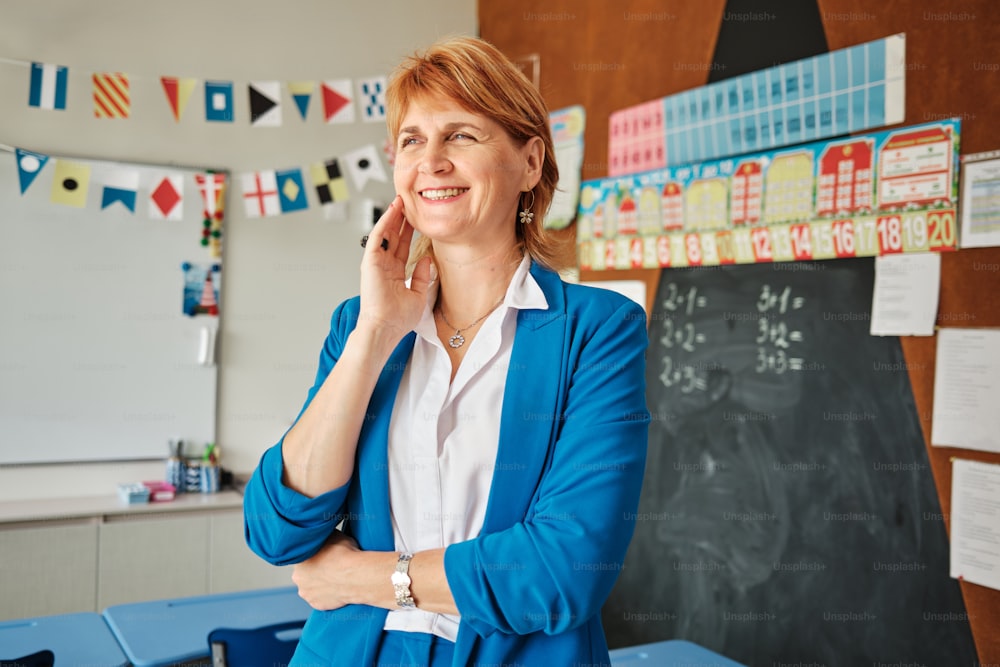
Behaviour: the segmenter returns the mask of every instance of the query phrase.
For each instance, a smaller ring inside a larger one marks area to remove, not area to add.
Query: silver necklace
[[[462,333],[478,324],[491,314],[503,301],[502,296],[490,309],[488,312],[470,324],[461,329],[450,323],[440,307],[437,308],[437,312],[440,314],[446,325],[450,328],[455,329],[455,333],[449,338],[449,346],[456,349],[461,347],[465,344],[466,340]]]

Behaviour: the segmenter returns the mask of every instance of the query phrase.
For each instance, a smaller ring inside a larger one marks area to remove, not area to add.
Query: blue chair
[[[211,651],[212,667],[257,667],[261,665],[275,665],[286,664],[290,661],[298,642],[305,620],[298,620],[250,629],[218,628],[209,633],[208,640]]]
[[[53,652],[49,650],[43,650],[32,654],[10,660],[4,659],[0,659],[0,667],[53,667],[55,658]]]

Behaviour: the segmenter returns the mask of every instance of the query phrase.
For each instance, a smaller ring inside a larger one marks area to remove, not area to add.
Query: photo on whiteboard
[[[218,316],[221,284],[221,265],[217,263],[209,264],[203,264],[184,262],[181,267],[184,274],[183,301],[183,314],[192,317],[203,315]]]

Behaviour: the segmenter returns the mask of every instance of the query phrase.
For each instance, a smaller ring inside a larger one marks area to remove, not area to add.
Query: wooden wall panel
[[[725,9],[725,0],[706,0],[695,3],[639,0],[611,3],[598,0],[552,0],[540,8],[536,0],[479,0],[480,34],[514,58],[534,53],[540,55],[542,92],[551,109],[582,103],[588,113],[583,179],[595,179],[607,175],[607,132],[609,114],[616,109],[706,84],[719,28]],[[861,0],[817,0],[830,51],[901,32],[907,33],[906,125],[950,117],[962,119],[962,154],[1000,148],[1000,5],[994,0],[959,0],[934,7],[919,0],[888,0],[875,4]],[[940,326],[1000,326],[1000,248],[948,252],[943,258],[941,299],[938,320]],[[902,342],[932,468],[947,526],[950,508],[952,455],[1000,463],[1000,455],[929,446],[936,338],[904,337]],[[980,660],[985,664],[1000,664],[1000,591],[962,582],[962,589]],[[660,273],[657,269],[609,272],[582,272],[583,280],[640,279],[647,283],[647,306],[651,308]]]
[[[540,57],[540,88],[550,110],[581,103],[586,110],[585,155],[582,175],[585,180],[607,176],[608,123],[611,111],[706,84],[726,0],[706,0],[694,3],[639,0],[608,2],[604,0],[551,0],[542,4],[534,0],[479,0],[480,35],[514,59],[537,53]],[[643,280],[647,286],[647,307],[650,311],[659,279],[659,269],[611,272],[583,271],[581,280],[622,279]],[[572,237],[573,227],[565,235]]]
[[[1000,7],[995,0],[971,0],[943,3],[929,3],[918,0],[893,0],[875,5],[861,0],[818,0],[830,51],[900,32],[907,34],[906,124],[915,124],[950,117],[961,118],[961,155],[1000,148]],[[938,325],[961,327],[1000,327],[1000,248],[962,250],[943,255]],[[950,528],[951,457],[958,457],[1000,463],[1000,455],[974,451],[930,446],[936,337],[905,337],[901,340],[946,526]],[[961,586],[979,657],[983,664],[1000,664],[1000,591],[964,582]]]

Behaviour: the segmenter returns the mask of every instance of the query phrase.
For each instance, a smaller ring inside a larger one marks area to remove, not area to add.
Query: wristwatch
[[[395,570],[391,576],[391,582],[394,588],[396,603],[398,607],[408,609],[415,608],[415,602],[411,595],[410,589],[411,579],[408,574],[409,563],[412,558],[412,554],[404,553],[400,553],[398,559]]]

